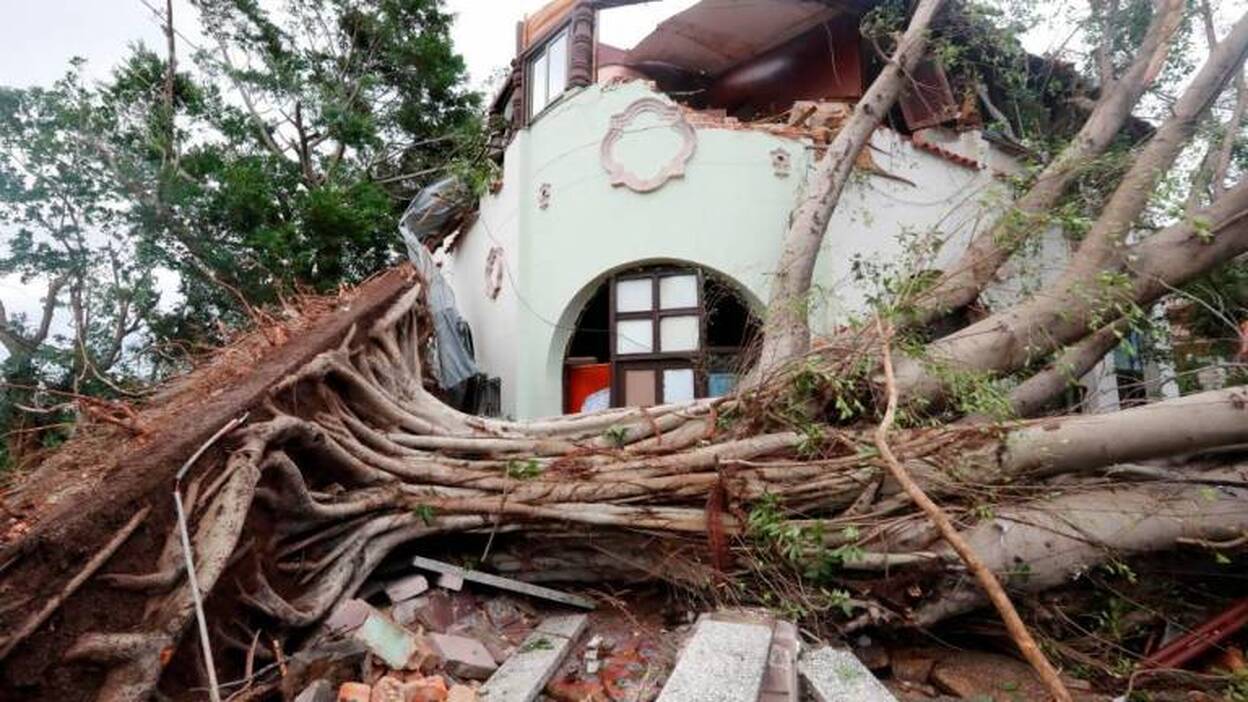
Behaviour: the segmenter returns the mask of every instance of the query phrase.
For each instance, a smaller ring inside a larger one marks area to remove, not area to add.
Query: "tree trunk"
[[[1016,591],[1039,592],[1064,583],[1110,559],[1169,549],[1181,538],[1220,539],[1241,535],[1248,527],[1248,471],[1242,467],[1191,474],[1192,483],[1164,483],[1110,487],[1091,491],[1072,490],[1070,494],[1000,511],[998,515],[963,533],[979,556]],[[914,624],[925,627],[984,604],[981,592],[958,578],[949,578],[933,599],[914,612]],[[1210,483],[1227,482],[1213,491]]]
[[[1159,4],[1136,58],[1120,79],[1102,87],[1102,94],[1079,132],[1054,160],[1047,165],[1027,192],[1013,203],[1009,212],[973,238],[966,251],[917,302],[914,324],[922,325],[972,302],[994,278],[997,272],[1024,241],[1046,226],[1048,213],[1078,174],[1105,151],[1120,133],[1133,108],[1161,70],[1170,49],[1170,40],[1182,20],[1184,4],[1181,0],[1166,0]]]
[[[808,179],[803,198],[791,216],[772,283],[757,373],[764,374],[808,350],[810,341],[808,316],[809,294],[816,262],[828,225],[858,156],[905,87],[907,78],[922,56],[927,45],[929,26],[944,0],[920,0],[892,57],[855,107],[852,116],[842,127]]]
[[[1242,182],[1195,217],[1173,225],[1124,250],[1117,258],[1129,265],[1091,271],[1079,281],[1059,280],[1013,308],[993,315],[926,346],[926,359],[904,358],[898,360],[898,381],[903,397],[940,397],[945,389],[939,369],[1010,374],[1044,358],[1064,345],[1079,342],[1085,335],[1135,308],[1146,308],[1163,295],[1248,250],[1248,181]]]

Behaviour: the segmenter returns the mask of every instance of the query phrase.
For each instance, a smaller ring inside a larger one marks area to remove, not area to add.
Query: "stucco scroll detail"
[[[694,153],[697,140],[695,130],[685,119],[679,106],[667,103],[655,98],[641,98],[631,104],[622,112],[613,116],[610,121],[610,127],[603,139],[600,150],[601,162],[609,176],[612,186],[624,186],[638,193],[651,192],[663,186],[668,180],[684,176],[686,165]],[[652,177],[644,178],[632,172],[617,160],[614,153],[615,148],[626,133],[629,126],[640,116],[648,113],[652,114],[677,134],[681,141],[680,146],[669,162],[663,166]]]

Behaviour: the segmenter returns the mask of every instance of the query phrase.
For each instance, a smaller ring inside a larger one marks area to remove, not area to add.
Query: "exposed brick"
[[[447,672],[458,677],[477,680],[485,680],[498,668],[494,658],[483,644],[475,639],[461,636],[433,633],[429,633],[427,639],[433,650],[442,661]]]
[[[410,680],[405,686],[406,695],[404,702],[444,702],[448,700],[449,694],[444,679],[440,676],[435,675],[416,680]]]
[[[398,603],[409,600],[422,594],[430,588],[427,578],[423,575],[416,574],[407,576],[390,582],[385,585],[384,590],[391,602]]]
[[[337,698],[338,702],[371,702],[371,696],[372,690],[371,686],[361,683],[349,682],[343,684],[339,690]]]

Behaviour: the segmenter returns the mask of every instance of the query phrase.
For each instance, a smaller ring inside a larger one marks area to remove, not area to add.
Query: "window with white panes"
[[[536,116],[563,94],[567,88],[569,61],[569,32],[565,28],[549,40],[531,55],[528,61],[528,112],[530,117]]]
[[[613,403],[618,406],[644,406],[688,400],[705,395],[705,381],[696,370],[703,350],[705,309],[702,297],[702,274],[695,270],[660,270],[622,275],[613,280],[611,293],[612,358],[615,365]]]

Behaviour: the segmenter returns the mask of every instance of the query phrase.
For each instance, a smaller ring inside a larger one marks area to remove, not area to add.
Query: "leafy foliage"
[[[247,0],[195,0],[209,46],[178,46],[177,73],[171,73],[169,58],[136,44],[106,82],[91,86],[82,81],[80,62],[53,86],[27,89],[0,88],[0,227],[7,241],[0,253],[0,272],[49,288],[51,331],[41,335],[41,320],[0,317],[9,377],[89,394],[114,394],[124,386],[184,366],[186,349],[222,343],[224,330],[254,316],[251,308],[276,303],[300,288],[325,292],[363,279],[400,256],[397,220],[412,195],[431,179],[451,172],[478,188],[489,169],[477,95],[465,88],[465,67],[450,42],[451,17],[437,0],[287,0],[279,5]]]

